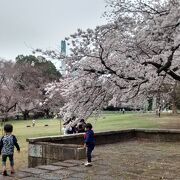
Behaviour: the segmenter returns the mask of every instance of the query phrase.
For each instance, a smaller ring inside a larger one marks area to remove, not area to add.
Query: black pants
[[[87,158],[88,162],[92,162],[91,161],[92,156],[91,155],[93,150],[95,146],[94,144],[90,144],[92,145],[88,145],[87,148]]]
[[[2,165],[5,166],[6,166],[6,162],[8,156],[10,163],[11,167],[12,166],[14,165],[14,161],[13,154],[9,155],[2,155]]]

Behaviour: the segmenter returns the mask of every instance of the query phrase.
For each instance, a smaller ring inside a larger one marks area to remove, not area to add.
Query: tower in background
[[[67,41],[63,40],[61,42],[61,54],[62,56],[66,56],[66,42]],[[62,75],[66,75],[66,65],[63,59],[61,61],[61,70],[60,70]]]
[[[63,40],[61,42],[61,54],[65,56],[66,54],[66,42],[67,41]]]

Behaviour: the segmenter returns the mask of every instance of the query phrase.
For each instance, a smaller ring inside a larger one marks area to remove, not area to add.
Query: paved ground
[[[17,172],[15,177],[10,177],[4,178],[0,175],[0,179],[10,179],[33,180],[57,180],[61,179],[66,180],[79,180],[83,179],[92,180],[158,180],[163,179],[180,180],[180,143],[156,143],[141,141],[132,141],[128,142],[120,143],[109,145],[99,146],[94,150],[93,167],[83,167],[83,161],[70,160],[62,162],[58,162],[51,165],[44,166],[40,166],[36,168],[23,169],[21,172]]]

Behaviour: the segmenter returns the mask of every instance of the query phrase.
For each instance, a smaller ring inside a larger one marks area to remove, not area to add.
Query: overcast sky
[[[0,0],[0,57],[8,59],[14,59],[18,54],[22,54],[27,55],[31,53],[31,48],[41,48],[45,49],[52,48],[58,48],[62,39],[75,32],[77,28],[87,29],[88,28],[92,28],[105,22],[105,19],[101,18],[102,14],[105,9],[105,4],[104,0]]]

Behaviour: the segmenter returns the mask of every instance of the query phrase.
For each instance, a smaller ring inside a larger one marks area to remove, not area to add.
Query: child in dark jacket
[[[87,156],[87,163],[86,161],[85,166],[89,166],[93,165],[91,163],[91,157],[92,151],[93,151],[95,146],[95,142],[94,133],[92,129],[92,125],[89,123],[87,123],[86,126],[86,133],[84,135],[84,147],[87,148],[86,154]]]
[[[4,127],[5,135],[1,138],[0,143],[0,155],[2,152],[2,162],[3,170],[2,174],[5,176],[7,176],[8,175],[6,169],[6,163],[7,157],[9,158],[11,170],[11,174],[15,173],[14,172],[14,156],[13,158],[14,150],[14,145],[17,149],[19,153],[20,152],[20,148],[17,142],[16,136],[12,135],[13,127],[11,124],[6,124]]]

